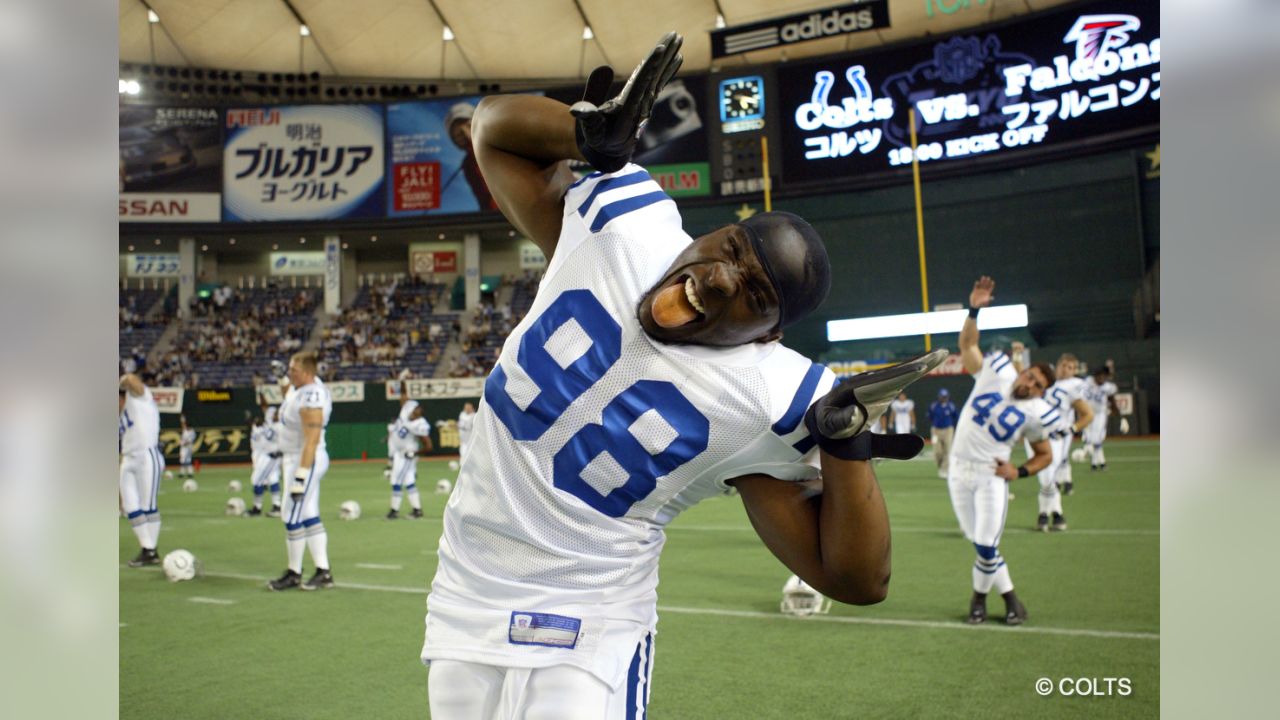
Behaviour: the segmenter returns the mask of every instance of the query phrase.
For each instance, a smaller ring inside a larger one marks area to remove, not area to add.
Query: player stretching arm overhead
[[[494,96],[481,101],[472,122],[477,159],[497,203],[508,219],[543,249],[549,265],[529,313],[511,333],[486,383],[457,484],[445,511],[438,566],[429,597],[423,660],[430,663],[429,694],[433,717],[489,718],[499,706],[514,717],[607,720],[644,716],[652,668],[658,560],[666,525],[688,506],[737,486],[752,524],[771,551],[810,586],[839,601],[866,604],[885,598],[890,574],[889,524],[885,504],[868,460],[874,456],[911,457],[922,447],[916,436],[872,435],[863,431],[901,389],[943,360],[945,351],[834,385],[833,373],[777,343],[784,329],[813,311],[826,297],[831,278],[824,245],[812,226],[790,213],[765,213],[694,239],[684,233],[676,206],[630,157],[655,97],[680,66],[680,37],[665,36],[616,97],[608,97],[612,71],[592,72],[584,100],[571,108],[541,96]],[[596,171],[576,181],[562,160],[588,160]],[[797,481],[816,478],[821,465],[823,493],[814,497]]]
[[[1042,397],[1054,374],[1045,363],[1035,363],[1020,372],[1014,369],[1012,358],[1000,351],[983,356],[979,346],[978,311],[992,302],[996,282],[985,275],[975,282],[969,301],[970,309],[958,341],[964,369],[974,376],[975,387],[961,409],[950,460],[948,482],[953,507],[965,537],[972,542],[977,554],[972,572],[973,590],[968,620],[972,625],[986,621],[986,597],[992,587],[1004,597],[1007,625],[1023,624],[1028,614],[1016,595],[1007,565],[998,548],[1008,508],[1008,481],[1035,473],[1048,466],[1052,459],[1046,423],[1055,412]],[[1022,436],[1029,438],[1034,454],[1024,465],[1016,468],[1008,462],[1014,443]]]

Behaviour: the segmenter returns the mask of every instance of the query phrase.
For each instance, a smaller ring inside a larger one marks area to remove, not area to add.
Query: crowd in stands
[[[528,271],[520,276],[506,278],[512,300],[496,307],[490,296],[464,324],[461,313],[451,310],[447,285],[416,277],[399,277],[363,285],[352,303],[327,325],[318,339],[323,379],[380,382],[406,373],[416,377],[483,377],[491,371],[504,341],[529,310],[542,275]],[[192,299],[188,318],[180,322],[175,340],[162,357],[149,357],[151,349],[176,313],[176,292],[170,292],[160,306],[161,291],[127,290],[120,294],[120,345],[121,371],[138,371],[150,385],[192,387],[246,386],[267,380],[271,361],[288,357],[305,345],[313,330],[321,290],[268,287],[236,290],[226,285]],[[455,341],[463,351],[442,368],[445,351]]]
[[[350,307],[323,331],[321,342],[322,375],[325,379],[379,381],[395,376],[405,367],[417,377],[432,377],[444,351],[456,334],[457,314],[450,311],[447,287],[443,284],[426,281],[415,276],[364,285]]]

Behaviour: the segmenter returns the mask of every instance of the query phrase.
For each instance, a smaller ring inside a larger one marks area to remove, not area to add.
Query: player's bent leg
[[[492,720],[502,695],[506,672],[504,668],[465,662],[445,660],[436,660],[431,663],[428,673],[429,705],[432,717],[465,720]]]

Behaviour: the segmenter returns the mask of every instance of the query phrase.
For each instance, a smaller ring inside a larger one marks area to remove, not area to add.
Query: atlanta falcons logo
[[[1119,14],[1081,16],[1063,39],[1064,43],[1076,42],[1076,58],[1093,60],[1102,52],[1116,49],[1125,45],[1129,39],[1129,33],[1140,28],[1140,21],[1136,16]]]

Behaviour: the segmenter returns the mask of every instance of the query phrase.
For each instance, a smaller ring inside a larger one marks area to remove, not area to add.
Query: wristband
[[[1017,478],[1023,478],[1028,477],[1030,473],[1025,466],[1019,466],[1017,469]]]
[[[980,308],[974,307],[970,307],[968,313],[968,317],[976,319],[978,315]]]

